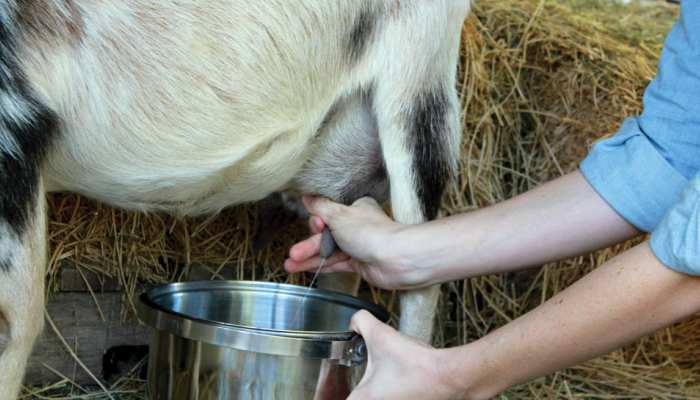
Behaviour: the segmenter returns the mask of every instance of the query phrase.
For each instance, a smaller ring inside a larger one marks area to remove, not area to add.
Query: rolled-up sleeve
[[[653,252],[661,262],[670,268],[683,273],[694,275],[700,275],[700,174],[698,174],[691,181],[683,193],[681,200],[668,211],[660,223],[652,233],[650,243]]]
[[[618,133],[611,138],[598,143],[580,165],[581,171],[586,179],[608,204],[625,219],[640,230],[651,231],[662,218],[667,209],[677,202],[683,189],[687,184],[687,180],[675,169],[668,162],[644,133],[640,130],[638,119],[632,118],[626,120]]]
[[[581,163],[580,170],[591,185],[622,217],[642,231],[653,232],[672,207],[688,195],[689,183],[700,169],[700,22],[700,0],[682,1],[680,17],[667,38],[660,60],[657,74],[646,90],[644,96],[644,110],[640,116],[626,119],[617,134],[595,144],[588,156]]]

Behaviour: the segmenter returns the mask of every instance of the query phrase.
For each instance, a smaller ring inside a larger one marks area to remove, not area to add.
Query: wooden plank
[[[89,291],[88,284],[93,292],[117,292],[121,290],[117,279],[100,276],[96,273],[84,268],[79,271],[72,263],[62,263],[60,272],[59,283],[59,292],[85,292]]]
[[[120,293],[96,293],[97,300],[106,320],[102,320],[95,302],[89,293],[57,293],[47,305],[47,311],[66,341],[84,364],[89,368],[94,375],[102,379],[102,356],[112,346],[131,345],[146,345],[150,340],[151,330],[134,320],[124,323],[120,322],[122,303]],[[31,385],[45,384],[59,380],[58,376],[43,365],[46,365],[81,384],[95,383],[76,363],[58,337],[48,324],[35,347],[29,362],[25,382]]]

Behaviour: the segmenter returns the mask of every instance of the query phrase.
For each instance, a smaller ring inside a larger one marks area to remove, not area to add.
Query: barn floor
[[[474,15],[465,23],[459,84],[464,110],[464,142],[461,174],[445,198],[442,210],[444,215],[467,211],[501,201],[576,168],[594,140],[614,132],[624,116],[640,112],[643,89],[653,76],[661,44],[679,9],[665,3],[623,5],[611,0],[505,0],[476,2]],[[67,283],[67,269],[76,269],[87,302],[74,301],[70,307],[93,307],[133,327],[133,302],[141,287],[192,278],[196,267],[205,269],[211,278],[249,279],[308,284],[308,276],[288,275],[278,268],[289,245],[306,234],[303,222],[287,226],[262,250],[253,250],[252,240],[259,226],[257,207],[236,207],[212,218],[179,220],[159,215],[146,215],[116,210],[72,194],[50,196],[51,261],[48,272],[49,314],[66,341],[62,343],[50,326],[45,335],[57,350],[56,359],[72,361],[71,352],[97,366],[100,350],[85,355],[79,327],[86,323],[82,312],[62,313],[50,311],[77,290]],[[502,399],[700,399],[700,317],[668,328],[608,355],[513,388],[503,394]],[[470,342],[530,310],[632,244],[626,244],[522,273],[487,276],[444,285],[437,323],[436,346],[452,346]],[[37,385],[24,391],[22,399],[143,399],[143,382],[133,374],[100,388],[74,362],[63,370],[39,352],[37,367],[46,378],[52,385]],[[366,294],[396,313],[396,294],[366,287]],[[126,338],[138,336],[106,322],[105,327]],[[103,318],[95,318],[94,329],[98,329]]]

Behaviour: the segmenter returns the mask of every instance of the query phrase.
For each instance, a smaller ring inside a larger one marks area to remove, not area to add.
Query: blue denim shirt
[[[651,248],[662,263],[675,270],[700,276],[700,4],[700,0],[682,0],[680,17],[666,40],[656,76],[645,91],[643,102],[644,110],[640,116],[626,119],[617,134],[611,138],[598,142],[580,166],[582,173],[598,193],[623,217],[638,228],[651,233]]]

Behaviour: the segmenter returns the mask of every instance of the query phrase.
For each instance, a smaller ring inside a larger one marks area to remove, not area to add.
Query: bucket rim
[[[163,331],[183,338],[236,349],[277,355],[300,356],[310,358],[341,359],[346,358],[356,345],[359,337],[352,329],[333,331],[316,331],[290,330],[263,328],[199,318],[164,307],[156,303],[154,299],[164,295],[200,291],[251,291],[299,296],[308,293],[308,297],[324,301],[328,301],[360,310],[365,309],[382,322],[388,322],[389,314],[384,308],[376,304],[342,293],[327,290],[289,284],[272,282],[223,280],[221,281],[197,281],[170,283],[152,288],[141,294],[137,306],[137,317],[147,325],[159,331]]]

